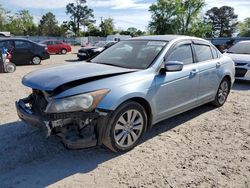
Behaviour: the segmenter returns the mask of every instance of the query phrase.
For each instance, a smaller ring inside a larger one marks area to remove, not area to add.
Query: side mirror
[[[174,72],[181,71],[183,68],[184,64],[183,62],[175,61],[169,61],[164,64],[164,68],[166,72]]]

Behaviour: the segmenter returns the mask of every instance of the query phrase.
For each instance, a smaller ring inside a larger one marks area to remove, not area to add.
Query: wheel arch
[[[131,98],[123,102],[132,101],[139,103],[142,106],[146,112],[148,119],[146,130],[150,129],[152,126],[152,110],[149,102],[145,99],[141,97],[135,97]]]
[[[41,54],[33,54],[32,59],[35,57],[37,57],[41,58],[42,61],[42,57]]]
[[[232,86],[233,85],[231,76],[228,74],[227,74],[223,77],[222,81],[223,79],[227,79],[228,80],[230,84],[230,89]]]
[[[120,106],[129,101],[137,102],[139,104],[145,109],[147,117],[148,117],[147,124],[147,128],[146,126],[145,132],[150,129],[151,129],[152,125],[152,118],[153,120],[152,113],[152,109],[150,104],[145,98],[141,97],[130,97],[132,98],[128,98],[119,104],[115,109],[119,108]],[[103,119],[102,118],[99,120],[100,124],[99,123],[97,127],[98,139],[98,143],[101,144],[102,144],[104,140],[107,136],[109,132],[108,126],[102,126],[105,124],[109,123],[111,119],[113,112],[111,111],[108,117]]]

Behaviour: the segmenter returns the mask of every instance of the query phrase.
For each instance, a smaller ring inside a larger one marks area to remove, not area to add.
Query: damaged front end
[[[110,90],[105,89],[92,92],[60,99],[53,99],[49,93],[44,91],[37,90],[33,90],[32,94],[28,97],[24,99],[19,100],[16,104],[17,112],[19,117],[25,122],[33,126],[43,129],[47,137],[51,135],[55,135],[59,136],[66,147],[73,149],[79,149],[91,147],[95,146],[100,143],[105,130],[104,125],[107,120],[108,112],[102,112],[95,108],[102,99]]]

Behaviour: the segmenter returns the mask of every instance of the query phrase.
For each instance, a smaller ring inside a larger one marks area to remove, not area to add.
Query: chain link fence
[[[77,37],[71,38],[63,37],[59,37],[41,36],[14,36],[14,38],[23,38],[28,39],[35,42],[39,42],[47,40],[59,40],[72,45],[82,45],[85,41],[85,43],[89,43],[93,44],[100,41],[106,41],[106,37],[98,37],[94,36],[84,37]]]

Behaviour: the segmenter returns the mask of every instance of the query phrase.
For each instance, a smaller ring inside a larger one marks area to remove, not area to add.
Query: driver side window
[[[177,46],[171,53],[167,58],[167,62],[170,61],[177,61],[182,62],[185,64],[183,65],[192,64],[193,62],[193,56],[191,46],[191,44],[182,44],[184,45]]]

